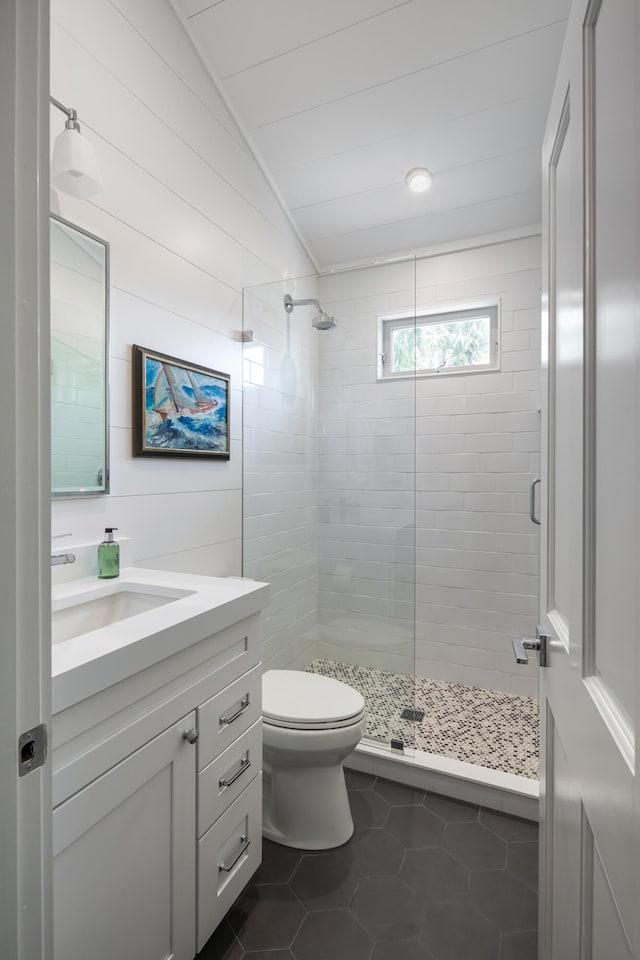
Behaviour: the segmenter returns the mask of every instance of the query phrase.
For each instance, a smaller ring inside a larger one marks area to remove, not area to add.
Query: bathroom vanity
[[[260,863],[262,830],[260,611],[268,601],[268,585],[246,580],[211,578],[130,568],[115,581],[79,580],[53,587],[53,723],[54,953],[56,960],[110,960],[114,957],[193,960]]]

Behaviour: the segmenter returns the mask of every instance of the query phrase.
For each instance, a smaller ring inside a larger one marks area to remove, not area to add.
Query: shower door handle
[[[540,478],[535,478],[531,484],[530,489],[530,518],[533,523],[540,526],[540,520],[536,516],[536,497],[535,493],[536,487],[541,481]]]

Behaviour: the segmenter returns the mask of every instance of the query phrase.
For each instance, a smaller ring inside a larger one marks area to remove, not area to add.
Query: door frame
[[[50,731],[50,541],[49,228],[49,0],[2,0],[0,7],[0,288],[3,300],[2,347],[0,354],[0,404],[5,414],[2,433],[0,520],[2,547],[0,563],[0,607],[2,611],[0,651],[0,933],[3,955],[20,960],[49,960],[52,956],[51,810],[51,763],[18,777],[18,736],[43,722]]]

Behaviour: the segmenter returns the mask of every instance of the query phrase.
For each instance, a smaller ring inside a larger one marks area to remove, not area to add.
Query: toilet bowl
[[[286,846],[309,850],[329,849],[346,843],[354,829],[343,772],[343,762],[358,744],[365,732],[365,702],[361,694],[342,682],[316,674],[298,671],[270,670],[263,675],[264,792],[263,815],[263,836]]]

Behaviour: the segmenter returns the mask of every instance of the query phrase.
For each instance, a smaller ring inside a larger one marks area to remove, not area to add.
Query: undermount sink
[[[56,644],[122,621],[173,602],[189,595],[189,591],[177,590],[152,591],[143,584],[127,583],[116,584],[104,584],[104,589],[96,596],[81,595],[70,599],[65,604],[52,611],[52,643]]]
[[[95,575],[52,584],[52,711],[54,715],[142,671],[203,642],[263,608],[269,593],[269,585],[239,578],[224,578],[125,566],[115,580],[100,580]],[[235,642],[239,652],[246,641],[241,638]],[[186,669],[181,662],[175,669]]]

